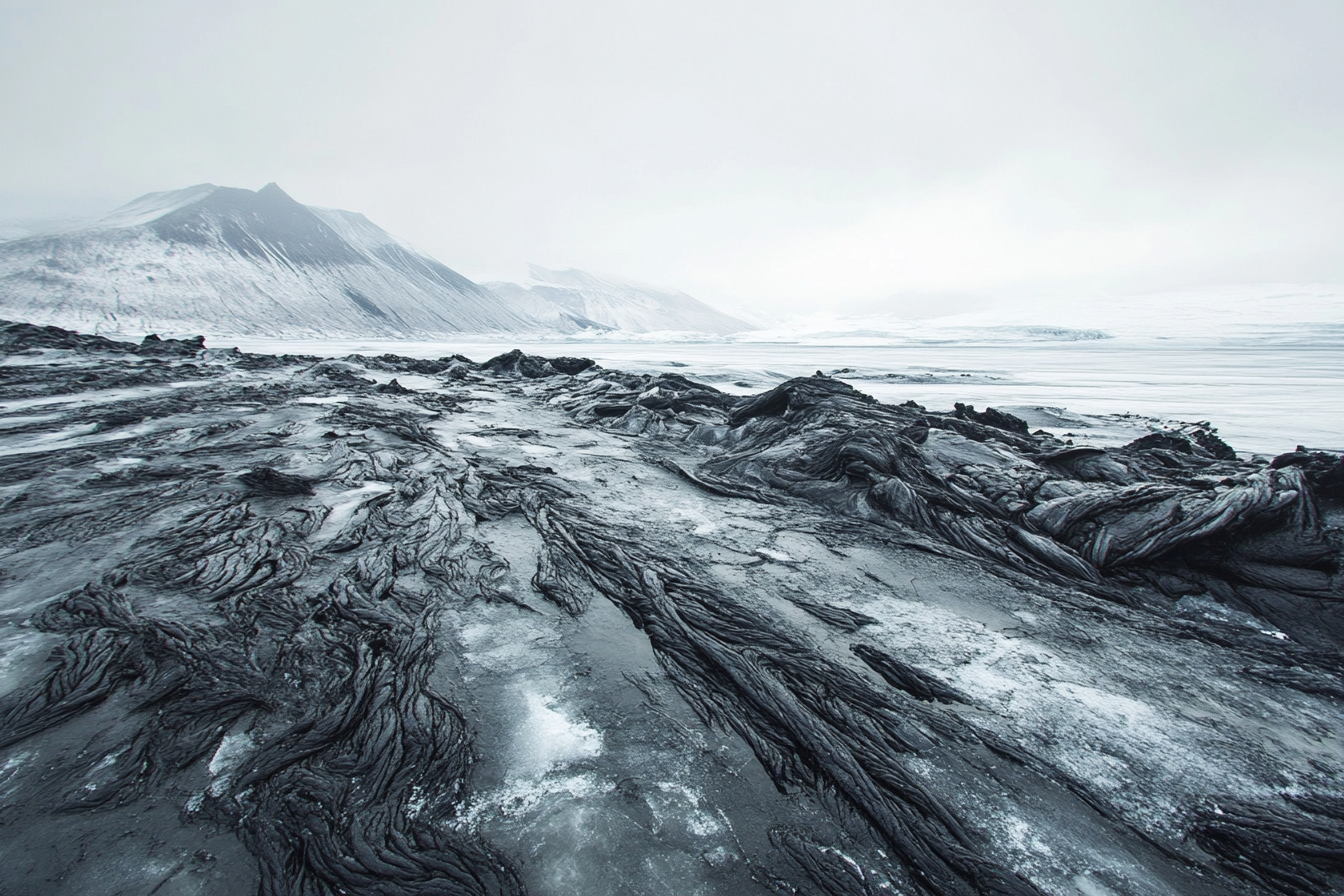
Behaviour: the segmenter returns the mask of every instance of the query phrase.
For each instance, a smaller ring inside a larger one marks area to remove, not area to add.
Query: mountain
[[[686,331],[722,335],[753,329],[748,323],[723,313],[684,293],[602,278],[576,269],[556,271],[529,264],[530,277],[525,283],[492,282],[485,285],[517,311],[563,332],[577,332],[585,329],[616,330],[632,333],[664,331]]]
[[[106,332],[206,332],[216,335],[393,336],[465,333],[534,332],[546,328],[435,259],[403,243],[357,213],[301,205],[273,183],[255,191],[203,184],[180,190],[148,194],[94,222],[0,243],[0,317]]]
[[[15,240],[67,228],[81,220],[81,217],[57,216],[59,217],[15,218],[0,220],[0,242]]]

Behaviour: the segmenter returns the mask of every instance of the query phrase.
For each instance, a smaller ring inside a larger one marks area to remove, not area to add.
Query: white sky
[[[254,188],[274,180],[301,202],[357,210],[477,281],[519,275],[524,262],[613,273],[772,311],[974,303],[975,296],[1140,290],[1207,282],[1344,280],[1344,1],[1167,0],[734,2],[730,0],[518,2],[254,2],[9,0],[0,7],[0,218],[105,210],[144,193],[206,182]]]

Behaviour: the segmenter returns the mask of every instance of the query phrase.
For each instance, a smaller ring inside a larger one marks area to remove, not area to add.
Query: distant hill
[[[485,285],[517,311],[563,332],[578,332],[585,329],[612,330],[633,333],[676,331],[723,335],[753,329],[747,322],[723,313],[682,292],[606,279],[575,269],[556,271],[529,265],[529,280],[522,283],[492,282]]]

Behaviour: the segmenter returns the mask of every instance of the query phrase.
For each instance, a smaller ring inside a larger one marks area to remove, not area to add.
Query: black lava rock
[[[137,354],[149,356],[172,357],[191,357],[205,349],[205,340],[203,336],[197,336],[186,339],[162,339],[156,333],[145,336],[141,343],[135,350]]]
[[[256,467],[252,471],[240,475],[239,479],[251,489],[258,492],[275,495],[314,495],[315,493],[309,480],[296,476],[283,473],[269,467]]]

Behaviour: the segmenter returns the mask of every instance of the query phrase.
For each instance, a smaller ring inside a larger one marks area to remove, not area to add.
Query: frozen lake
[[[228,337],[212,341],[215,346],[236,345],[249,351],[334,355],[394,353],[416,357],[436,357],[458,353],[479,361],[513,348],[545,356],[570,355],[590,357],[607,367],[635,371],[668,370],[690,375],[732,392],[756,392],[794,376],[846,370],[838,376],[887,403],[912,400],[930,407],[948,408],[955,400],[983,407],[1046,406],[1091,415],[1133,414],[1173,421],[1210,421],[1237,451],[1276,454],[1304,445],[1323,450],[1344,450],[1344,424],[1337,408],[1344,391],[1344,350],[1334,340],[1118,339],[1018,344],[801,345],[797,344],[580,341],[519,342],[507,341],[284,340]]]

